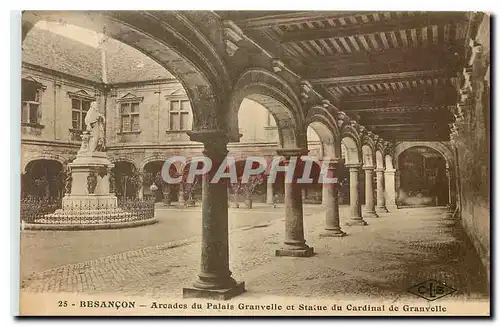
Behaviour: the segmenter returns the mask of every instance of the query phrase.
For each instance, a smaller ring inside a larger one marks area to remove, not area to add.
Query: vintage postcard
[[[23,11],[22,16],[22,54],[20,115],[20,266],[19,313],[24,316],[490,316],[490,14],[479,12],[333,11]]]

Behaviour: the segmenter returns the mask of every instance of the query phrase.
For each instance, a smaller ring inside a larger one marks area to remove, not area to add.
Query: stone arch
[[[413,147],[428,147],[435,150],[442,155],[446,162],[449,167],[453,169],[455,166],[454,155],[451,149],[443,143],[441,142],[417,141],[406,141],[399,143],[395,146],[394,155],[395,167],[398,168],[399,164],[399,158],[403,152]]]
[[[61,155],[53,153],[41,153],[43,154],[38,154],[28,157],[30,158],[26,160],[22,163],[21,172],[22,173],[27,173],[26,168],[30,162],[32,162],[38,160],[46,160],[57,161],[64,167],[69,161],[70,160]]]
[[[376,168],[379,169],[383,169],[385,165],[384,162],[384,158],[381,150],[379,149],[377,149],[375,153]]]
[[[279,146],[285,148],[295,148],[299,147],[304,148],[307,146],[306,137],[306,132],[303,127],[304,118],[300,101],[290,85],[280,77],[271,72],[261,68],[254,68],[246,71],[241,75],[235,85],[230,101],[226,118],[228,136],[230,140],[235,142],[239,141],[238,112],[243,99],[248,98],[260,104],[269,110],[274,118],[278,127],[279,133]]]
[[[313,106],[308,112],[306,119],[306,128],[309,126],[314,129],[320,138],[323,149],[323,156],[331,158],[341,158],[340,135],[336,121],[327,109],[321,106]]]
[[[174,75],[184,87],[190,100],[193,113],[193,130],[223,129],[218,118],[223,107],[223,99],[227,97],[230,87],[230,78],[223,60],[219,55],[214,44],[203,35],[189,20],[184,13],[172,11],[151,12],[125,11],[82,12],[72,11],[28,11],[23,13],[23,38],[27,35],[32,27],[39,21],[62,22],[102,33],[134,48],[158,63]]]
[[[362,159],[360,156],[360,152],[358,144],[351,136],[347,135],[345,135],[342,139],[342,144],[345,150],[345,163],[348,164],[358,164],[362,163]]]
[[[62,158],[55,155],[53,156],[37,156],[28,161],[23,168],[21,176],[21,197],[24,198],[30,196],[40,198],[50,198],[60,200],[64,193],[64,182],[65,164],[68,162],[60,159]]]
[[[375,159],[375,144],[372,138],[368,135],[364,135],[362,139],[362,151],[363,165],[369,167],[374,167],[376,163]]]
[[[131,158],[116,156],[114,157],[110,157],[109,159],[111,163],[115,164],[119,162],[126,162],[132,164],[136,171],[142,171],[138,169],[135,161]]]
[[[393,159],[392,155],[388,154],[386,154],[385,157],[385,164],[386,170],[393,170],[394,168]]]
[[[140,171],[144,171],[145,166],[149,163],[157,161],[165,161],[166,159],[167,158],[160,155],[153,155],[147,157],[142,160],[139,166],[140,170]]]
[[[354,127],[350,125],[346,125],[342,127],[341,131],[342,143],[344,144],[345,148],[350,155],[346,156],[346,163],[354,164],[363,163],[361,147],[361,141],[358,133]]]

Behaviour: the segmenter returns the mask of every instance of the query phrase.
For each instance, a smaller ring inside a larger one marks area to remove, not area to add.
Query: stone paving
[[[235,279],[245,281],[247,291],[242,296],[255,297],[270,295],[328,298],[346,295],[369,297],[392,296],[396,298],[410,296],[407,291],[408,287],[433,278],[458,290],[452,296],[460,298],[488,298],[488,287],[479,260],[458,221],[446,219],[444,208],[411,208],[383,214],[377,219],[367,219],[368,226],[343,227],[348,236],[341,238],[321,238],[317,235],[323,230],[324,213],[316,211],[304,215],[306,242],[315,249],[315,255],[309,258],[275,257],[273,252],[283,242],[284,222],[283,216],[263,222],[230,229],[230,265]],[[21,291],[34,292],[76,292],[108,294],[115,293],[141,296],[178,298],[182,296],[182,287],[189,285],[195,279],[199,264],[200,242],[198,235],[162,244],[124,252],[74,264],[70,264],[40,272],[33,273],[22,279]],[[346,216],[347,208],[341,206],[341,216]]]

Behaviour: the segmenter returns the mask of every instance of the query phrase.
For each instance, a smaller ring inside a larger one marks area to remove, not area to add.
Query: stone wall
[[[462,116],[456,125],[457,131],[453,138],[457,150],[459,186],[461,195],[459,199],[462,222],[482,260],[489,274],[490,256],[490,184],[491,180],[490,169],[490,76],[490,27],[489,16],[485,15],[479,27],[472,52],[475,56],[466,72],[465,82],[461,93],[466,95],[462,99],[463,109]],[[470,75],[470,85],[466,81]]]

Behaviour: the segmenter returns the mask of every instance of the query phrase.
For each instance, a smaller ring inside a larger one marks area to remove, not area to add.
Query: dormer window
[[[136,133],[140,132],[140,104],[144,97],[139,97],[129,93],[116,101],[119,103],[120,121],[120,133]]]
[[[179,89],[166,96],[168,102],[169,120],[169,127],[168,131],[185,131],[191,129],[192,119],[191,107],[190,102],[184,89]]]
[[[39,125],[41,117],[40,107],[41,101],[41,93],[45,87],[34,79],[32,78],[22,79],[22,90],[21,94],[22,100],[21,106],[22,104],[21,119],[22,123],[26,124]]]
[[[71,99],[72,124],[72,131],[81,131],[86,130],[87,127],[85,123],[85,118],[88,111],[90,107],[91,102],[95,101],[97,99],[85,91],[81,90],[74,93],[69,91],[68,94]]]

